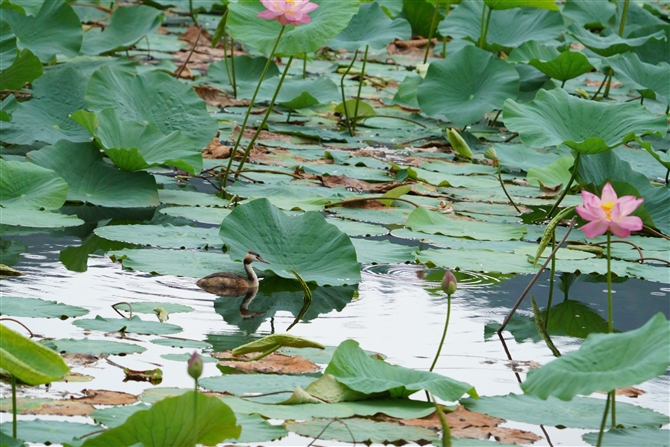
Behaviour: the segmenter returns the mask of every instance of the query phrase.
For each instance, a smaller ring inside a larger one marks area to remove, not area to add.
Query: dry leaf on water
[[[321,368],[314,363],[299,356],[289,356],[277,353],[273,353],[258,360],[249,362],[245,361],[225,360],[220,360],[219,364],[237,369],[241,371],[263,373],[288,374],[292,374],[296,375],[300,374],[318,372]],[[233,357],[231,351],[225,351],[212,354],[214,358],[225,359],[229,359]],[[254,357],[257,353],[252,353],[239,356],[236,358],[247,359]]]

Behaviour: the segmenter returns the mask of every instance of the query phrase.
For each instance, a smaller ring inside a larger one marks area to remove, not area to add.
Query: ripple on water
[[[431,288],[435,288],[439,287],[445,271],[444,269],[429,269],[422,265],[414,264],[380,264],[376,265],[370,265],[363,268],[362,272],[379,280],[397,282]],[[467,271],[460,271],[455,272],[458,282],[459,288],[468,289],[484,288],[496,285],[502,281],[499,278],[482,273]]]

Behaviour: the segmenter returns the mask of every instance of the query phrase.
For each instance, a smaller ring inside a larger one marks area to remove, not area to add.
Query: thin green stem
[[[431,366],[429,370],[432,372],[437,362],[446,336],[449,323],[450,316],[451,302],[451,295],[448,295],[448,303],[447,314],[444,328],[441,340],[435,357]]]
[[[599,433],[597,443],[597,447],[601,447],[602,443],[602,439],[609,409],[610,401],[610,396],[608,393],[605,409],[603,416]]]
[[[231,62],[232,82],[233,92],[234,98],[237,98],[237,84],[236,79],[235,60],[234,51],[235,45],[235,41],[231,38]],[[280,36],[284,29],[283,26],[280,32]],[[271,61],[272,57],[270,57],[269,62]],[[275,47],[276,49],[276,44]]]
[[[436,22],[439,12],[439,8],[436,3],[430,26],[428,40],[426,46],[426,50],[424,56],[423,63],[426,64],[427,60],[430,50],[433,36],[436,26]]]
[[[613,334],[613,314],[612,291],[611,257],[611,233],[608,229],[607,234],[607,287],[608,309],[608,332]],[[615,408],[616,390],[610,391],[610,396],[612,408],[612,427],[616,427],[616,419]]]
[[[614,73],[614,70],[610,68],[608,74],[607,83],[605,89],[603,93],[603,98],[608,98],[609,96],[612,81]]]
[[[263,80],[272,62],[273,57],[281,37],[286,27],[282,26],[268,59],[251,99],[248,109],[243,121],[238,138],[232,151],[231,152],[230,159],[223,177],[223,187],[226,186],[228,177],[236,154],[244,134],[244,130],[246,126],[257,95]],[[233,67],[233,73],[234,71],[234,65]]]
[[[566,82],[567,82],[567,80],[563,80],[561,86],[562,89],[564,87]]]
[[[508,193],[504,185],[504,183],[501,176],[501,167],[499,163],[498,164],[498,170],[497,175],[498,173],[498,178],[504,193],[517,212],[517,213],[521,213],[521,211],[520,210],[511,197]]]
[[[554,255],[552,258],[550,276],[550,286],[548,300],[546,317],[544,323],[544,327],[545,331],[547,331],[550,314],[553,298],[554,285],[555,281],[556,262],[556,258]],[[552,234],[552,253],[556,248],[556,237],[555,230]]]
[[[237,179],[248,156],[256,140],[265,126],[274,106],[275,102],[293,59],[293,55],[288,60],[277,87],[261,123],[254,134],[247,147],[238,167],[238,171],[235,175],[235,179]]]
[[[17,409],[16,386],[16,378],[12,373],[11,377],[12,395],[12,412],[13,416],[12,427],[12,435],[16,440],[17,436]]]
[[[225,30],[225,25],[223,25],[223,31],[221,39],[223,48],[224,58],[223,57],[227,76],[235,97],[235,87],[232,76],[228,59],[228,39]],[[227,20],[228,8],[222,17],[221,22]]]
[[[344,82],[345,78],[348,74],[353,66],[356,60],[358,54],[358,50],[356,50],[352,59],[352,61],[343,74],[340,82],[342,98],[342,103],[344,108],[345,118],[345,124],[346,124],[350,134],[350,136],[354,136],[353,130],[352,130],[348,113],[348,109],[346,105],[346,99],[345,95]]]
[[[607,81],[607,75],[606,75],[593,97],[592,96],[591,100],[596,100],[600,92]]]
[[[486,38],[490,22],[491,15],[493,10],[484,4],[481,20],[481,33],[478,46],[483,49],[486,44]],[[488,13],[485,15],[487,9],[488,7]]]
[[[447,41],[447,37],[443,37],[442,46],[442,58],[445,58],[446,60],[446,53]]]
[[[303,71],[302,78],[305,79],[307,74],[307,57],[306,53],[307,52],[303,53]]]
[[[200,26],[197,20],[197,16],[194,11],[193,6],[193,0],[189,0],[189,9],[191,18],[196,26]]]
[[[579,166],[581,153],[577,152],[575,157],[575,161],[574,161],[572,173],[568,183],[557,201],[553,206],[549,212],[546,218],[551,220],[552,215],[557,209],[571,187],[573,183],[577,173]]]
[[[616,428],[616,389],[610,392],[611,398],[611,420],[612,428]]]
[[[624,3],[621,17],[619,30],[618,33],[620,37],[623,37],[626,22],[626,18],[630,1],[631,0],[625,0]]]
[[[366,64],[367,60],[367,56],[369,48],[369,45],[366,45],[363,58],[363,62],[359,80],[359,85],[357,93],[355,105],[354,110],[354,116],[351,125],[355,133],[356,123],[362,87],[364,80]]]

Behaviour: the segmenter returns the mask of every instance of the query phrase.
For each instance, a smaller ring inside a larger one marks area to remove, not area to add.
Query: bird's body
[[[262,259],[258,253],[250,251],[245,256],[243,261],[244,267],[247,277],[235,273],[227,272],[220,272],[209,275],[197,281],[197,286],[208,292],[218,294],[221,296],[236,296],[246,294],[249,289],[257,289],[259,284],[257,276],[251,265],[254,261],[269,263]]]

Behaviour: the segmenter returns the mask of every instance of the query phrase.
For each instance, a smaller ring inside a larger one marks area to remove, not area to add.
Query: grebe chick
[[[257,276],[251,265],[254,261],[270,264],[264,260],[257,252],[249,251],[245,256],[243,260],[243,264],[247,275],[247,278],[235,273],[227,272],[220,272],[209,275],[197,281],[197,286],[208,292],[221,294],[223,291],[223,296],[235,296],[244,294],[248,289],[257,289],[259,284]]]

